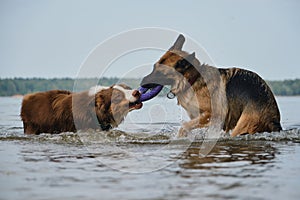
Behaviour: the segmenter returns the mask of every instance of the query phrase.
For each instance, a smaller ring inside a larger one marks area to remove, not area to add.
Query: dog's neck
[[[194,67],[193,71],[194,70],[191,76],[189,77],[185,77],[187,78],[187,82],[189,83],[187,87],[184,89],[186,90],[191,87],[193,86],[193,85],[198,79],[201,75],[199,69],[198,71],[199,67],[200,66],[194,66],[193,69]]]
[[[192,87],[193,85],[199,77],[197,76],[195,76],[189,79],[188,80],[189,85]]]

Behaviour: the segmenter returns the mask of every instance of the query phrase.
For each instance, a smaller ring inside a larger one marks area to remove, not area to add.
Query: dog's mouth
[[[145,88],[149,89],[154,88],[158,86],[160,86],[160,84],[149,83],[147,84],[143,84],[142,87]]]
[[[141,109],[143,105],[143,103],[138,100],[139,101],[131,102],[129,104],[129,110],[131,111],[132,110]]]

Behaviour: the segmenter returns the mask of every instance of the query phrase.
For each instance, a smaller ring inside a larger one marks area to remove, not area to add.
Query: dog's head
[[[110,87],[97,86],[90,89],[89,94],[91,96],[95,95],[95,109],[98,120],[100,125],[103,130],[107,130],[111,128],[116,127],[123,121],[125,117],[130,111],[141,108],[143,104],[139,101],[141,93],[137,90],[133,90],[129,87],[124,84],[117,84],[119,85],[114,85]]]
[[[182,50],[183,45],[185,41],[184,35],[179,35],[173,46],[159,59],[159,61],[154,64],[153,70],[150,74],[143,78],[141,85],[146,88],[152,88],[158,85],[171,85],[173,94],[176,94],[192,84],[199,75],[197,68],[201,64],[196,58],[194,53],[190,54]]]

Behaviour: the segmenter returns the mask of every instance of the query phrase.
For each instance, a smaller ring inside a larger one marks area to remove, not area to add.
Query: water
[[[216,144],[212,141],[206,141],[206,145],[214,145],[212,151],[206,157],[201,157],[203,144],[207,130],[203,129],[193,131],[188,138],[182,139],[175,138],[182,121],[187,119],[183,110],[176,106],[176,102],[165,98],[157,98],[146,103],[143,109],[130,114],[119,128],[109,132],[91,131],[75,133],[64,133],[56,135],[44,134],[36,136],[28,136],[23,134],[22,123],[19,117],[21,98],[1,97],[0,102],[0,199],[196,199],[298,199],[300,195],[300,120],[298,116],[300,109],[300,97],[277,97],[282,115],[282,124],[286,131],[242,136],[232,138],[223,133]]]

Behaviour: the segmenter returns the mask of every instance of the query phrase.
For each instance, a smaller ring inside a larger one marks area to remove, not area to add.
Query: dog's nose
[[[134,90],[132,94],[132,96],[137,97],[135,98],[139,98],[141,95],[139,91],[138,90]]]

